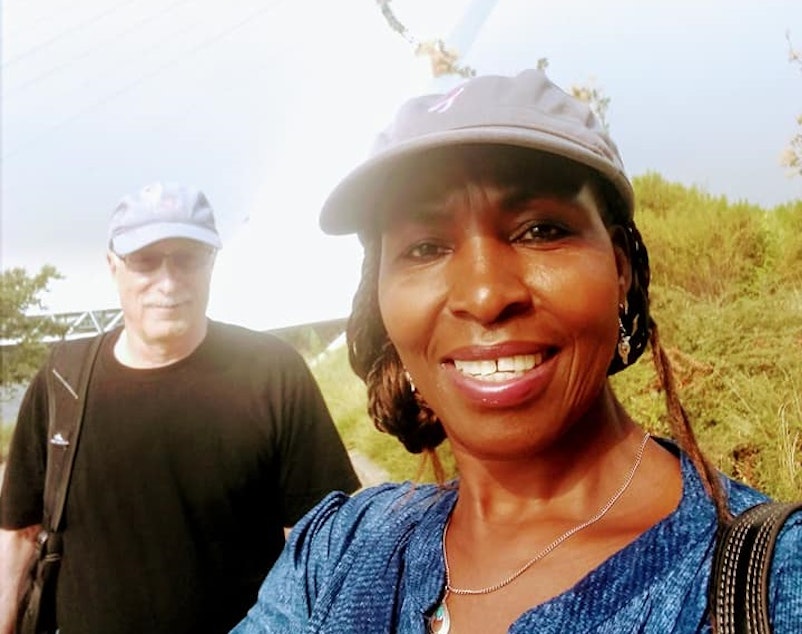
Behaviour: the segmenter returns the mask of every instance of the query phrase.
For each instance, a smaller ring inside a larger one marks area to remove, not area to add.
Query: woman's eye
[[[406,252],[406,258],[413,260],[430,260],[443,254],[446,249],[440,244],[433,242],[418,242],[410,247]]]
[[[567,236],[570,232],[564,227],[556,223],[538,222],[527,225],[513,235],[513,241],[518,242],[548,242],[558,240]]]

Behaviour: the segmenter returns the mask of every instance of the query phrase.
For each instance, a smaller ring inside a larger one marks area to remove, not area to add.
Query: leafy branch
[[[781,164],[789,169],[793,175],[802,175],[802,113],[795,118],[799,129],[791,139],[781,156]],[[788,44],[788,58],[789,62],[797,67],[802,73],[802,53],[793,46],[789,32],[786,32],[786,40]]]
[[[411,34],[407,28],[397,17],[390,6],[391,0],[376,0],[389,27],[400,35],[413,46],[416,55],[429,57],[433,77],[449,75],[455,75],[466,78],[476,76],[476,70],[469,66],[458,64],[459,54],[452,49],[448,49],[442,39],[436,39],[421,41]]]
[[[592,78],[588,83],[582,84],[573,84],[570,89],[571,95],[587,104],[591,109],[605,130],[609,133],[609,125],[606,117],[609,107],[611,99],[604,92],[602,88],[595,86],[595,82]],[[536,66],[538,70],[547,70],[549,63],[548,58],[539,58]]]

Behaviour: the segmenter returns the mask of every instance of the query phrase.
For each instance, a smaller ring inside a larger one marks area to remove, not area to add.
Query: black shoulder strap
[[[769,577],[776,539],[786,520],[793,512],[802,509],[802,503],[766,502],[751,508],[735,518],[729,525],[721,527],[718,534],[709,589],[709,606],[717,634],[772,634],[768,605]]]
[[[105,338],[105,334],[95,337],[56,344],[51,352],[47,366],[47,375],[46,379],[49,416],[47,458],[44,492],[44,506],[43,527],[52,533],[59,530],[81,426],[90,376],[102,342]]]

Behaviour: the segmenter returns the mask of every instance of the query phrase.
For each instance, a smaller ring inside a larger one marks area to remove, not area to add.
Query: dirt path
[[[378,484],[388,481],[388,475],[385,470],[374,463],[369,459],[357,451],[351,451],[349,454],[354,468],[364,487],[372,486]]]

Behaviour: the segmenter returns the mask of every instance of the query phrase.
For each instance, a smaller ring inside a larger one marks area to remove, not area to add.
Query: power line
[[[48,135],[81,118],[92,111],[110,102],[179,63],[188,57],[208,48],[251,22],[258,17],[282,5],[287,0],[276,0],[271,3],[250,14],[245,18],[201,42],[187,51],[179,57],[174,58],[162,64],[150,72],[145,73],[118,89],[102,97],[83,109],[51,126],[32,139],[3,155],[3,161],[18,154]]]
[[[50,46],[64,37],[74,32],[87,27],[118,11],[124,6],[136,3],[141,0],[125,0],[116,5],[91,17],[86,20],[61,31],[47,40],[22,53],[2,64],[4,70],[33,54]]]
[[[62,63],[56,65],[17,86],[13,89],[8,91],[2,91],[3,96],[6,97],[16,94],[18,92],[36,85],[60,71],[104,48],[106,42],[111,41],[116,41],[140,29],[145,25],[163,16],[177,7],[193,0],[177,0],[161,10],[145,17],[137,22],[105,39],[99,44],[86,50],[82,53]]]
[[[52,7],[49,7],[36,17],[26,26],[16,25],[14,28],[14,34],[15,38],[23,39],[29,32],[37,29],[41,25],[46,23],[55,21]],[[8,2],[6,5],[6,11],[3,16],[3,20],[8,23],[9,19]]]

